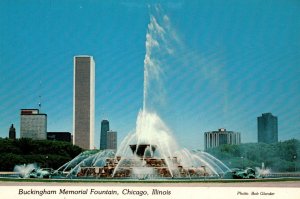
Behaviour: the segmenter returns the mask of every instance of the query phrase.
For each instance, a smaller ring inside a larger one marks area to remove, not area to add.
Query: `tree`
[[[274,171],[278,171],[282,172],[289,171],[295,171],[298,167],[300,165],[298,156],[300,156],[300,140],[292,139],[282,142],[270,144],[262,143],[250,143],[238,145],[222,145],[218,147],[214,148],[208,149],[208,152],[215,156],[226,164],[231,168],[240,167],[260,167],[263,161],[264,165]]]
[[[51,167],[56,169],[72,159],[82,152],[81,148],[77,146],[73,146],[71,143],[58,141],[39,140],[39,141],[34,140],[26,138],[16,139],[17,140],[4,139],[0,138],[0,171],[12,171],[15,165],[34,163],[36,163],[41,167]]]

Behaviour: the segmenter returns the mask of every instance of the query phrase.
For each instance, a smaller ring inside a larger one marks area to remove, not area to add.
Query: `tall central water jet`
[[[146,40],[145,44],[146,52],[144,60],[144,73],[143,102],[143,111],[147,111],[149,89],[151,81],[154,83],[160,83],[160,75],[162,71],[161,72],[160,64],[159,60],[155,59],[155,57],[153,57],[153,53],[155,53],[160,50],[161,50],[159,42],[164,40],[164,38],[165,30],[158,24],[156,19],[155,17],[151,15],[150,18],[150,23],[148,24],[148,28],[146,36]],[[156,91],[160,91],[158,90],[156,89]],[[154,89],[155,91],[155,88],[151,88]]]
[[[175,141],[176,140],[171,140],[170,131],[155,111],[155,104],[161,101],[162,96],[161,95],[161,91],[163,87],[161,78],[161,74],[163,71],[160,66],[161,62],[158,58],[158,55],[166,53],[165,46],[167,46],[166,42],[167,42],[165,34],[167,33],[163,26],[159,24],[158,20],[152,15],[150,15],[150,20],[147,31],[146,36],[146,40],[145,44],[146,52],[144,60],[144,76],[143,99],[143,108],[139,113],[137,118],[136,127],[136,132],[137,144],[149,144],[151,145],[156,143],[160,140],[163,140],[164,145],[171,141]],[[155,7],[156,11],[160,11],[158,7]],[[167,19],[168,17],[164,15],[163,19]]]

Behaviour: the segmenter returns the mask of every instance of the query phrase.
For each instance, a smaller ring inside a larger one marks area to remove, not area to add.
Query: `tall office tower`
[[[117,150],[117,132],[115,131],[107,131],[107,149]]]
[[[95,106],[94,102],[95,98],[95,63],[92,56],[74,56],[74,68],[73,107],[73,144],[74,144],[84,149],[93,149],[94,143],[94,122],[95,112],[94,114]]]
[[[222,128],[217,131],[206,132],[204,133],[205,149],[206,150],[209,148],[213,148],[225,144],[237,145],[241,143],[241,136],[239,132],[227,131],[226,129]]]
[[[46,140],[47,138],[47,114],[45,114],[39,113],[39,109],[21,109],[21,111],[20,136],[22,138],[30,138],[34,140]]]
[[[9,130],[9,139],[16,139],[16,130],[13,125],[14,124],[12,124]]]
[[[263,113],[262,116],[258,117],[257,118],[258,136],[258,142],[269,143],[274,143],[278,142],[278,119],[277,117],[272,115],[272,113]]]
[[[109,130],[109,121],[107,120],[102,120],[101,123],[101,128],[100,143],[100,150],[108,149],[107,148],[107,133]]]

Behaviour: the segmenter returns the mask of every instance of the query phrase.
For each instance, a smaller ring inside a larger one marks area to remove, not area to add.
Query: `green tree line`
[[[72,145],[71,143],[59,141],[38,140],[34,140],[26,138],[14,139],[16,140],[5,138],[0,138],[0,171],[13,171],[15,165],[25,164],[36,163],[41,167],[48,167],[56,169],[72,159],[82,152],[82,150],[80,147]]]
[[[231,168],[240,168],[251,167],[253,168],[258,167],[262,167],[263,162],[265,167],[277,172],[293,172],[299,170],[300,166],[300,141],[295,139],[285,141],[271,144],[261,143],[249,143],[237,145],[222,145],[218,147],[208,149],[207,152],[213,155],[222,161]]]

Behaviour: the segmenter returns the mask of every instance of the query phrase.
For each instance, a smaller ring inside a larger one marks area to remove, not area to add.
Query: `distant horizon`
[[[65,0],[56,3],[50,0],[42,1],[30,0],[25,2],[4,0],[0,2],[0,59],[0,102],[1,106],[0,117],[0,137],[8,137],[9,127],[14,124],[18,138],[20,134],[20,108],[38,108],[41,102],[41,112],[47,114],[49,132],[69,132],[73,134],[72,124],[73,120],[73,57],[77,55],[91,55],[95,61],[96,84],[95,91],[95,147],[99,149],[100,139],[100,124],[103,119],[109,120],[111,129],[118,132],[118,145],[127,135],[135,130],[137,116],[143,105],[144,64],[147,48],[146,39],[152,16],[163,30],[165,36],[158,42],[159,49],[151,54],[160,66],[158,82],[149,94],[152,100],[150,104],[169,128],[180,146],[189,149],[204,149],[204,132],[217,130],[221,128],[241,133],[242,143],[257,143],[257,117],[264,113],[271,113],[278,118],[278,140],[300,139],[300,38],[300,23],[295,19],[300,18],[300,1],[285,2],[278,0],[267,2],[256,0],[249,2],[242,2],[237,0],[225,1],[209,1],[185,2],[180,0],[168,1],[158,4],[154,2],[144,3],[137,1],[128,2],[100,1],[78,1],[70,3]]]

